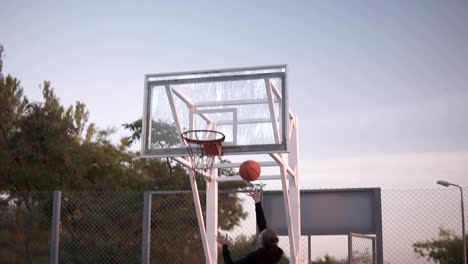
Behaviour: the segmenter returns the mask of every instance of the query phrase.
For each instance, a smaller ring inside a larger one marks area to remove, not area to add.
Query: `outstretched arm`
[[[260,202],[255,204],[256,216],[257,225],[259,230],[259,232],[261,232],[266,229],[267,229],[267,225],[263,210],[261,203]]]
[[[252,197],[252,198],[255,202],[255,208],[257,225],[260,233],[261,232],[268,227],[267,226],[267,225],[263,210],[261,203],[262,200],[263,190],[259,189],[251,192],[248,195]]]
[[[216,236],[217,241],[222,247],[223,259],[225,264],[232,264],[235,262],[233,262],[228,248],[229,242],[229,240],[227,236],[228,235],[224,236],[221,234],[219,232],[217,238]]]

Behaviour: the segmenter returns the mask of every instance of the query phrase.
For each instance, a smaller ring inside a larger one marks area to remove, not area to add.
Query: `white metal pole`
[[[293,232],[295,243],[295,248],[296,260],[299,261],[300,253],[301,222],[300,201],[300,180],[299,176],[298,155],[298,128],[297,130],[298,120],[293,115],[291,125],[291,132],[289,133],[290,153],[288,159],[289,167],[294,171],[294,175],[288,175],[289,183],[289,194],[291,198],[290,202],[293,225]]]
[[[208,243],[208,247],[210,251],[211,263],[217,263],[217,243],[216,238],[218,230],[218,183],[217,179],[218,173],[218,169],[213,167],[210,171],[210,180],[206,182],[206,227]],[[218,158],[214,157],[214,163],[218,163]]]
[[[197,184],[196,181],[195,171],[193,169],[189,168],[189,174],[192,191],[193,198],[195,206],[198,222],[201,238],[206,258],[206,262],[207,264],[211,264],[211,259],[209,245],[207,238],[207,235],[204,221],[203,216]]]
[[[291,256],[291,263],[296,264],[297,262],[297,255],[295,239],[295,233],[293,215],[291,205],[290,189],[287,170],[288,165],[287,158],[286,154],[279,154],[279,158],[275,154],[271,156],[279,163],[282,179],[283,199],[286,211],[286,218],[288,230]]]

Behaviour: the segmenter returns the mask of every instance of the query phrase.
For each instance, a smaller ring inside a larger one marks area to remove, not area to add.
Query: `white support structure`
[[[166,85],[165,88],[166,92],[169,102],[175,122],[179,135],[183,132],[179,116],[177,111],[175,105],[173,94],[173,89],[168,85]],[[181,144],[184,144],[184,142],[182,138],[180,137]]]
[[[272,162],[260,162],[260,166],[279,166],[281,175],[265,175],[261,176],[260,180],[281,180],[288,227],[290,251],[290,262],[295,264],[300,262],[300,245],[301,229],[299,176],[298,155],[298,119],[293,113],[289,113],[291,121],[290,131],[288,131],[288,137],[290,148],[290,153],[272,153],[270,155],[274,161]],[[241,163],[220,164],[218,159],[215,160],[213,168],[204,175],[208,177],[206,195],[206,226],[203,218],[197,185],[195,179],[195,175],[190,162],[182,157],[174,158],[174,159],[189,169],[193,196],[195,203],[201,236],[206,257],[206,264],[212,264],[217,263],[218,249],[216,238],[218,230],[218,182],[231,181],[238,181],[242,180],[240,176],[218,177],[218,169],[238,167]]]
[[[218,230],[218,183],[217,179],[218,175],[218,169],[210,169],[211,180],[206,182],[206,217],[207,219],[206,232],[208,240],[208,248],[210,251],[210,256],[211,258],[209,262],[206,263],[217,263],[217,258],[218,254],[217,251],[218,247],[216,239],[217,234]],[[215,158],[214,163],[218,163],[218,158]]]
[[[294,257],[295,261],[292,263],[299,263],[300,251],[301,226],[300,205],[300,182],[298,162],[298,157],[299,151],[298,146],[298,117],[292,114],[290,139],[290,143],[291,148],[288,160],[289,164],[289,168],[294,172],[294,176],[289,174],[289,196],[291,200],[290,205],[292,209],[290,210],[292,222],[292,230],[289,230],[290,236],[291,238],[291,233],[293,234],[296,248],[294,250],[295,255]],[[284,184],[283,187],[283,193],[285,193],[284,190]]]
[[[217,257],[216,235],[215,232],[213,236],[213,229],[218,229],[217,220],[217,181],[211,181],[207,183],[207,193],[206,191],[207,199],[207,211],[214,211],[214,213],[207,213],[207,226],[205,226],[202,209],[199,197],[198,187],[197,185],[195,171],[190,168],[189,171],[190,182],[199,226],[200,233],[206,259],[206,263],[216,263]],[[172,111],[176,126],[180,135],[183,132],[179,117],[176,109],[173,95],[174,91],[170,86],[166,86],[166,91]],[[190,157],[186,160],[182,161],[184,158],[175,159],[185,165],[191,163]],[[212,175],[215,170],[211,170],[211,177],[215,179],[217,175]],[[186,144],[185,143],[181,137],[182,144]]]
[[[277,120],[277,116],[275,108],[275,99],[273,95],[272,87],[271,82],[268,78],[264,80],[265,84],[265,87],[269,105],[271,122],[274,135],[275,139],[275,142],[278,143],[280,142],[280,130],[276,121]]]
[[[213,243],[208,242],[214,238],[209,239],[207,235],[207,231],[205,227],[205,222],[203,218],[203,214],[200,201],[197,183],[196,182],[196,178],[194,170],[189,169],[190,180],[195,207],[198,221],[200,233],[207,264],[218,263],[212,260],[217,258],[217,255],[212,255],[213,250],[210,249],[210,245]]]
[[[290,154],[271,154],[271,157],[277,162],[281,169],[281,176],[284,202],[286,213],[286,218],[289,236],[289,242],[291,255],[290,258],[291,263],[299,263],[300,251],[301,224],[300,207],[300,198],[298,158],[298,118],[290,111],[291,126],[288,135],[290,146]]]
[[[226,142],[226,146],[237,145],[237,126],[241,124],[270,123],[274,137],[275,144],[284,144],[290,148],[278,152],[265,150],[264,154],[269,155],[273,160],[260,162],[260,166],[267,167],[278,167],[281,175],[262,175],[258,180],[281,180],[289,235],[290,255],[290,263],[299,263],[301,230],[299,174],[298,159],[298,118],[282,104],[282,93],[270,78],[262,78],[265,84],[266,99],[233,100],[227,101],[209,101],[195,102],[183,93],[170,85],[164,85],[165,89],[177,131],[181,134],[184,128],[181,123],[181,117],[188,118],[189,129],[199,128],[199,124],[195,124],[194,116],[198,115],[207,122],[206,129],[215,129],[220,125],[232,125],[234,134],[231,142]],[[218,228],[218,182],[233,181],[242,181],[240,176],[223,177],[217,173],[220,168],[234,168],[239,167],[241,163],[219,163],[219,158],[214,159],[213,168],[206,171],[194,169],[191,158],[177,154],[171,157],[188,169],[190,182],[197,216],[200,233],[207,264],[218,264],[218,247],[216,239]],[[267,104],[270,113],[270,117],[238,120],[238,113],[235,105],[253,105],[255,104]],[[206,178],[206,222],[204,218],[196,178],[195,170]],[[188,117],[178,114],[175,100],[176,96],[189,108]],[[213,120],[210,116],[214,113],[232,113],[232,120]],[[289,124],[289,132],[283,127]],[[245,151],[239,154],[245,154],[250,152]],[[185,145],[184,139],[180,142]],[[178,80],[182,83],[186,80]]]

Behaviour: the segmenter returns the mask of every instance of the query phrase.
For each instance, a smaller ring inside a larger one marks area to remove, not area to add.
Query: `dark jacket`
[[[260,248],[248,254],[244,257],[234,262],[231,258],[229,250],[227,245],[223,245],[223,258],[225,264],[271,264],[279,262],[283,254],[282,249],[277,246],[270,248]],[[256,203],[255,206],[256,216],[256,220],[259,231],[260,232],[267,228],[267,226],[262,207],[260,203]]]

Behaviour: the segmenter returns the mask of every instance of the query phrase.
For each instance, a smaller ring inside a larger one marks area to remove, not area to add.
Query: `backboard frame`
[[[273,65],[271,66],[265,66],[221,69],[170,73],[152,74],[145,75],[144,100],[144,105],[142,122],[141,151],[142,156],[148,158],[183,157],[187,157],[188,153],[183,144],[177,148],[157,149],[148,147],[151,137],[150,125],[152,120],[151,114],[152,108],[153,87],[158,86],[170,87],[174,85],[217,82],[241,81],[246,80],[264,80],[279,79],[281,83],[281,94],[276,94],[280,101],[280,128],[279,144],[238,145],[226,144],[223,147],[224,155],[266,154],[277,153],[287,153],[289,149],[288,141],[289,121],[288,89],[287,80],[287,65]],[[234,111],[233,116],[237,123],[237,118]],[[182,129],[179,126],[179,133]],[[201,112],[206,111],[210,110],[202,110]],[[236,137],[235,132],[233,137]]]
[[[144,105],[142,123],[142,157],[147,158],[169,157],[187,169],[196,211],[201,240],[207,264],[218,264],[218,244],[216,240],[219,231],[218,216],[218,182],[243,180],[240,176],[224,175],[220,168],[237,168],[241,163],[223,163],[216,155],[212,169],[202,172],[193,167],[193,163],[184,145],[181,133],[188,130],[199,130],[205,129],[218,131],[226,135],[223,150],[226,155],[238,155],[261,154],[273,160],[267,165],[278,167],[279,175],[262,176],[260,180],[282,180],[283,198],[289,238],[290,260],[292,264],[300,263],[300,251],[301,226],[298,152],[298,117],[288,108],[287,65],[266,66],[155,74],[145,75]],[[203,174],[206,185],[206,211],[202,208],[197,179],[199,173]],[[142,259],[149,263],[148,236],[143,237]],[[178,138],[173,132],[179,132]],[[269,162],[262,161],[262,166]]]

